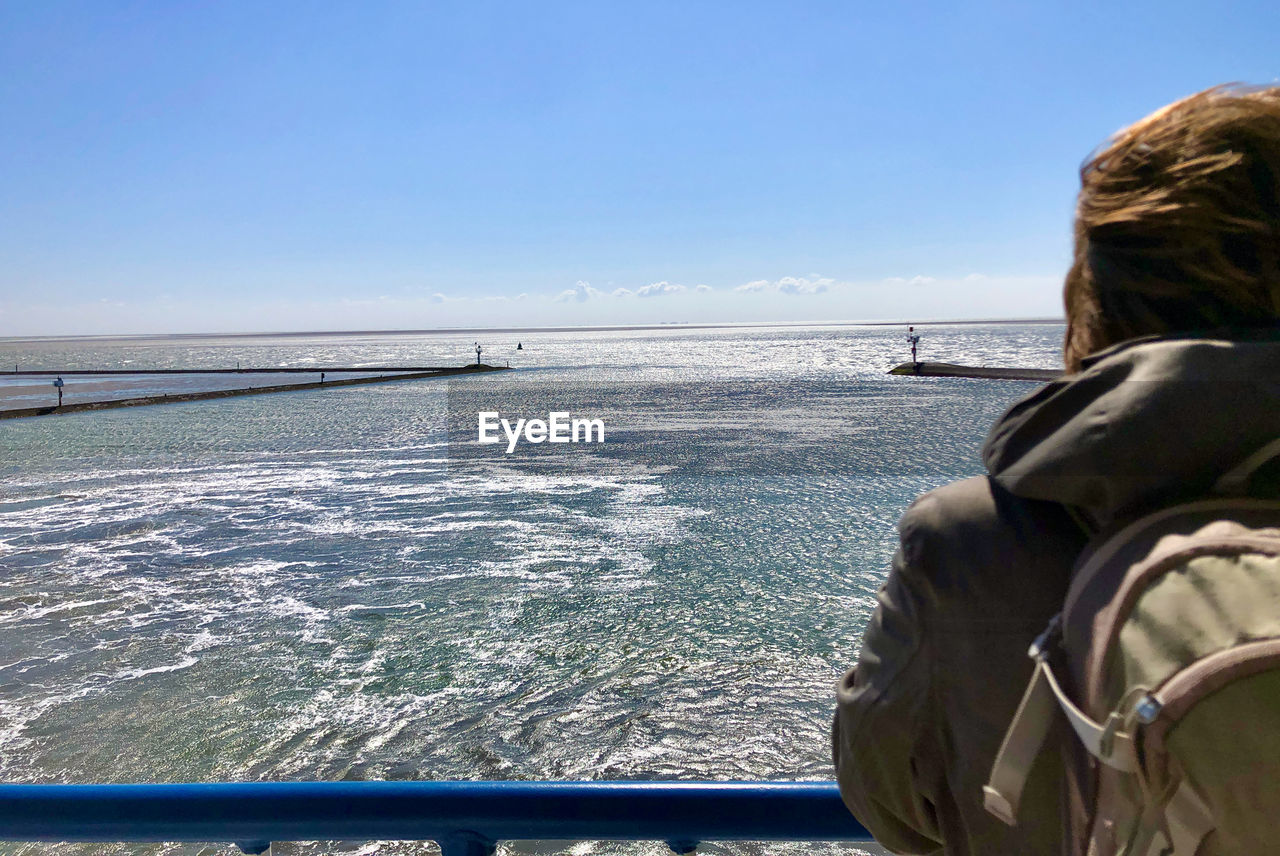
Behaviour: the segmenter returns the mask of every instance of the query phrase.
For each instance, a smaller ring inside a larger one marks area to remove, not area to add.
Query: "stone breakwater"
[[[957,377],[1020,380],[1046,382],[1055,380],[1062,376],[1063,372],[1058,370],[1006,367],[975,367],[936,362],[906,362],[894,367],[888,374],[927,377]]]
[[[372,371],[386,371],[395,373],[353,378],[345,378],[320,381],[145,396],[120,399],[70,403],[59,406],[46,406],[0,410],[0,419],[5,419],[64,414],[129,407],[197,401],[240,396],[422,379],[509,370],[508,367],[473,364],[460,367],[435,367],[424,370],[389,368],[377,368]],[[111,370],[100,372],[82,370],[63,372],[50,371],[28,372],[41,375],[174,374],[232,373],[238,370],[208,370],[179,370],[121,371]],[[238,373],[299,373],[314,374],[372,370],[367,368],[313,368],[303,369],[285,368],[281,369],[244,369]]]

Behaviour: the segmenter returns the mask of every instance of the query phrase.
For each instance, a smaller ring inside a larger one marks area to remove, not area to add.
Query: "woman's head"
[[[1171,104],[1120,132],[1083,165],[1075,226],[1075,252],[1064,290],[1068,327],[1063,351],[1068,371],[1077,371],[1081,357],[1123,340],[1144,335],[1193,332],[1228,327],[1260,327],[1280,324],[1280,87],[1225,87],[1210,89]]]

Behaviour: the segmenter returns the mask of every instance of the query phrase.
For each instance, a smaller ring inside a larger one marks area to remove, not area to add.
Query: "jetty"
[[[459,367],[342,367],[207,369],[65,370],[61,371],[45,370],[22,371],[16,374],[44,376],[197,375],[250,374],[299,374],[320,375],[350,373],[361,373],[369,376],[309,381],[304,382],[175,393],[22,408],[0,409],[0,420],[27,417],[65,414],[130,407],[198,401],[243,396],[424,379],[511,370],[507,367],[476,363]]]
[[[76,369],[54,370],[43,369],[6,371],[4,374],[28,376],[61,376],[84,375],[102,376],[139,375],[200,375],[253,374],[388,373],[427,373],[454,374],[503,368],[476,363],[460,367],[420,366],[398,367],[375,366],[345,367],[273,367],[233,368],[152,368],[122,369]]]
[[[954,377],[1016,380],[1046,382],[1055,380],[1063,375],[1063,371],[1043,369],[1007,367],[977,367],[938,362],[906,362],[892,368],[888,373],[894,375],[925,377]]]

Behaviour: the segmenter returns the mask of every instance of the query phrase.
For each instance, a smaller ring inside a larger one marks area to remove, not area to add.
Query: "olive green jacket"
[[[890,850],[912,854],[1047,854],[1061,852],[1064,811],[1080,815],[1062,785],[1062,763],[1054,751],[1044,754],[1031,774],[1016,827],[1006,826],[982,808],[982,786],[1032,670],[1026,649],[1062,605],[1073,563],[1091,533],[1149,509],[1206,494],[1217,477],[1280,434],[1280,335],[1265,333],[1227,339],[1137,339],[1094,356],[1079,373],[1049,384],[1017,404],[993,427],[982,454],[990,475],[957,482],[924,495],[909,507],[899,523],[900,545],[864,637],[858,664],[839,682],[832,750],[842,795],[854,815]]]

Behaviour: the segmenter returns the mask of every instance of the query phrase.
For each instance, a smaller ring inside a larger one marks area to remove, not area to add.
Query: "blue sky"
[[[20,2],[0,3],[0,335],[406,328],[479,325],[914,319],[1057,316],[1079,163],[1105,136],[1173,99],[1223,81],[1274,82],[1280,74],[1280,11],[1276,4],[1102,3],[483,3]]]

